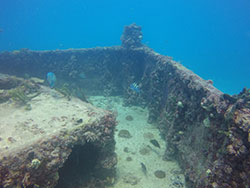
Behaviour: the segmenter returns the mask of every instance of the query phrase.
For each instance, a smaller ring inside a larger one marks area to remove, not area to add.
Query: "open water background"
[[[153,0],[127,0],[125,1],[117,0],[10,0],[0,0],[0,51],[11,50],[16,50],[22,48],[28,48],[34,50],[45,50],[75,48],[87,48],[99,46],[106,46],[121,45],[120,38],[123,31],[123,26],[135,23],[141,26],[144,36],[143,43],[162,54],[171,56],[205,79],[212,79],[216,87],[224,92],[231,94],[239,93],[244,86],[250,88],[250,0],[244,0]]]

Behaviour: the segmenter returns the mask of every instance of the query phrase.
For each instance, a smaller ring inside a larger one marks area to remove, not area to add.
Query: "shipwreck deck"
[[[1,137],[0,148],[1,156],[9,155],[10,152],[15,153],[33,145],[38,142],[45,140],[58,135],[62,132],[71,132],[77,129],[83,129],[87,124],[91,124],[95,121],[108,114],[106,111],[96,108],[87,103],[80,101],[80,99],[74,98],[69,101],[59,93],[54,90],[48,88],[44,88],[42,93],[38,96],[34,98],[29,102],[30,104],[31,110],[27,110],[25,106],[19,107],[12,103],[8,102],[9,103],[0,104],[0,117],[1,121],[0,128],[1,129],[0,136]]]
[[[110,112],[97,108],[88,103],[84,102],[79,99],[73,97],[69,100],[60,93],[47,87],[42,86],[39,90],[40,94],[32,99],[25,105],[18,105],[13,101],[10,100],[4,103],[0,104],[0,117],[1,121],[0,128],[0,187],[14,186],[21,186],[38,185],[41,187],[54,187],[59,177],[57,172],[63,165],[75,145],[83,145],[87,143],[92,143],[100,150],[104,149],[104,144],[112,142],[113,136],[113,130],[115,122]],[[103,153],[102,157],[106,156],[106,161],[112,152],[106,154]],[[115,163],[110,166],[102,168],[112,168]]]

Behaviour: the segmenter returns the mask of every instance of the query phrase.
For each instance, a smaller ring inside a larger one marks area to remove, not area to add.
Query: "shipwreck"
[[[121,38],[122,45],[111,47],[99,47],[87,49],[77,49],[36,51],[25,49],[0,53],[0,97],[1,107],[0,158],[0,188],[25,187],[29,188],[34,187],[51,188],[61,183],[59,169],[82,165],[87,166],[86,175],[91,171],[100,182],[100,187],[104,184],[113,184],[115,177],[115,166],[117,162],[115,147],[114,133],[117,122],[113,113],[94,107],[86,100],[85,95],[102,95],[107,96],[120,95],[125,98],[124,105],[137,105],[149,108],[148,122],[155,125],[160,131],[167,145],[165,153],[166,160],[177,160],[185,175],[186,186],[192,188],[247,188],[250,184],[250,89],[244,88],[238,95],[228,95],[215,88],[211,81],[203,79],[170,57],[159,54],[141,43],[142,37],[141,27],[134,24],[125,27],[124,32]],[[61,89],[57,91],[44,86],[43,81],[46,74],[52,70],[56,75]],[[16,111],[5,104],[10,98],[24,105]],[[52,113],[40,112],[34,117],[29,112],[35,111],[39,108],[55,108]],[[131,83],[138,83],[141,92],[135,93],[128,89]],[[58,108],[43,101],[56,95],[59,99],[50,99],[60,106]],[[63,108],[70,108],[72,113],[67,114],[62,111]],[[96,156],[93,163],[86,162],[92,155]],[[70,158],[75,158],[74,162],[70,162]],[[26,101],[32,102],[30,107]],[[83,93],[82,86],[87,92]],[[80,79],[86,76],[87,79]],[[72,98],[68,102],[68,97]]]

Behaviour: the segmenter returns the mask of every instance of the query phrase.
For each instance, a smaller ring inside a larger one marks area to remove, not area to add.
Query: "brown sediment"
[[[161,170],[158,170],[154,172],[154,174],[157,178],[162,179],[166,177],[166,173],[165,172]]]
[[[128,157],[127,156],[126,161],[132,161],[132,157]]]
[[[149,148],[145,147],[144,147],[140,149],[139,152],[141,155],[149,155],[150,153],[150,152]]]
[[[124,138],[131,138],[132,137],[129,131],[124,129],[125,130],[120,130],[118,134],[119,137]]]
[[[144,133],[143,136],[145,139],[150,139],[148,140],[154,139],[154,134],[150,132],[146,132],[148,133]]]
[[[125,119],[128,121],[133,121],[134,117],[133,119],[133,116],[129,115],[127,115]]]

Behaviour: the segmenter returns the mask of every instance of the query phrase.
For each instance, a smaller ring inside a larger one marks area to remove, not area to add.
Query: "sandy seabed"
[[[153,125],[147,123],[148,110],[136,106],[126,107],[122,105],[123,102],[121,97],[112,97],[94,96],[89,98],[92,104],[103,109],[114,111],[117,115],[117,122],[118,120],[117,130],[115,134],[116,146],[116,152],[118,156],[117,173],[117,178],[116,183],[111,187],[116,188],[160,188],[168,188],[185,187],[184,176],[176,161],[167,161],[163,160],[164,152],[166,149],[166,142],[161,138],[159,130]],[[132,137],[128,138],[119,137],[118,135],[120,130],[128,130]],[[166,177],[164,178],[157,178],[154,173],[158,170],[165,171]],[[156,140],[160,143],[160,148],[156,147],[150,143],[151,138]],[[141,166],[141,163],[145,164],[147,170],[147,174],[144,173]],[[132,116],[133,120],[127,120],[126,116]],[[129,161],[127,159],[128,157],[133,160]]]

